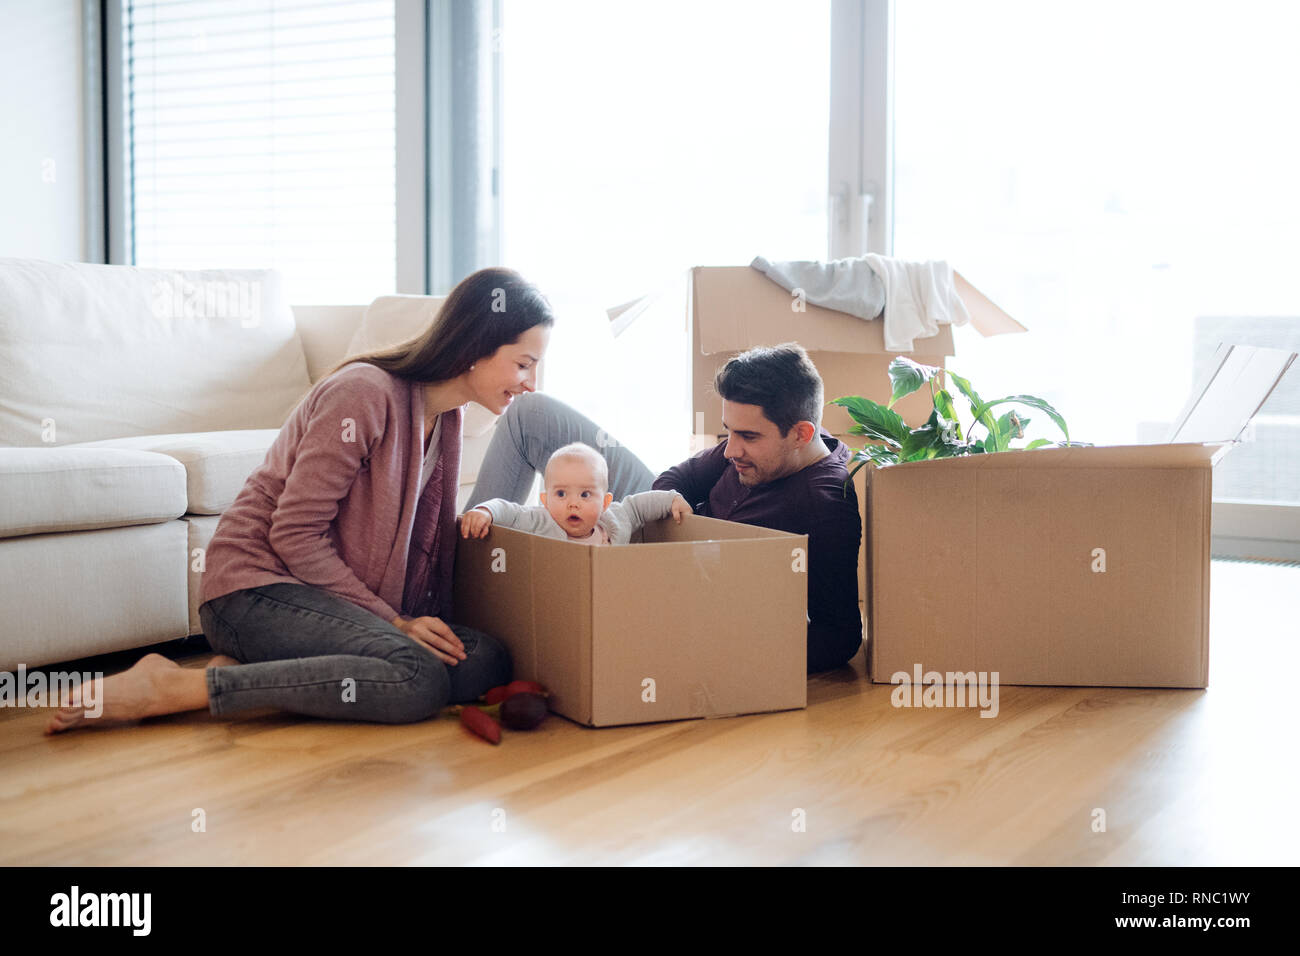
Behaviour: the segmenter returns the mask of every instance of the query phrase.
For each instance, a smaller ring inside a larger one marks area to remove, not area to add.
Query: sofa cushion
[[[311,386],[301,342],[277,272],[253,270],[174,271],[0,257],[0,445],[44,447],[122,437],[225,430],[279,428]]]
[[[0,540],[0,621],[9,626],[0,626],[0,670],[13,670],[20,662],[30,668],[184,638],[188,630],[186,599],[187,536],[185,521],[171,520],[151,525],[102,529],[70,534],[52,534]]]
[[[113,448],[152,452],[168,456],[182,463],[186,472],[187,513],[217,516],[230,506],[253,470],[262,463],[268,450],[279,433],[279,429],[249,429],[197,433],[142,436],[82,443],[64,447],[83,448]]]
[[[42,533],[88,530],[171,521],[186,512],[186,472],[176,458],[144,451],[113,448],[38,448],[0,448],[0,538]]]

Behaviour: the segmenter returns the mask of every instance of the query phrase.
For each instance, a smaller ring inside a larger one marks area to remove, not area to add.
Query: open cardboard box
[[[682,288],[673,287],[608,311],[615,336],[625,339],[638,357],[646,346],[658,357],[672,355],[689,372],[689,426],[706,447],[722,437],[721,401],[712,387],[716,371],[732,357],[752,347],[796,341],[804,347],[823,378],[826,401],[846,395],[858,395],[884,403],[890,399],[890,383],[885,369],[898,354],[905,354],[923,364],[941,366],[955,351],[951,326],[941,325],[938,335],[915,341],[912,353],[891,353],[885,350],[882,320],[865,321],[850,314],[805,303],[803,311],[795,311],[792,294],[751,266],[732,267],[695,267],[687,272]],[[971,317],[971,325],[985,337],[1026,329],[955,271],[953,285]],[[925,396],[915,394],[901,400],[894,408],[913,428],[922,424],[931,411]],[[844,409],[832,405],[824,409],[822,426],[834,435],[847,434],[852,421]],[[661,370],[669,390],[682,386],[668,367]],[[642,332],[649,332],[662,346],[656,349]]]
[[[867,619],[869,668],[874,681],[887,684],[897,672],[942,674],[997,673],[1001,684],[1208,687],[1212,466],[1239,437],[1296,356],[1276,349],[1223,345],[1165,445],[1048,448],[868,468],[866,532],[869,552]]]
[[[688,514],[679,525],[670,518],[647,524],[631,545],[595,547],[542,537],[494,526],[483,539],[458,539],[455,578],[456,620],[502,639],[511,652],[516,679],[537,680],[549,690],[551,711],[592,727],[792,709],[806,707],[807,617],[806,536]]]
[[[712,386],[716,372],[732,357],[752,347],[797,341],[806,349],[823,380],[825,401],[853,394],[887,404],[892,394],[887,365],[901,353],[920,363],[942,367],[955,350],[951,325],[941,325],[938,335],[915,341],[912,353],[886,352],[882,320],[865,321],[850,314],[805,303],[805,311],[794,311],[791,293],[751,266],[697,267],[664,289],[610,310],[611,327],[630,366],[654,369],[654,392],[665,416],[679,416],[692,436],[681,457],[715,444],[725,436],[721,420],[721,400]],[[973,327],[985,337],[1027,330],[954,270],[954,289],[967,309]],[[822,426],[835,437],[857,448],[863,440],[848,433],[853,421],[843,407],[825,405]],[[917,392],[902,399],[894,408],[911,427],[921,426],[930,414],[929,394]],[[866,594],[866,540],[858,557],[860,594]],[[855,478],[860,513],[865,517],[864,474]]]

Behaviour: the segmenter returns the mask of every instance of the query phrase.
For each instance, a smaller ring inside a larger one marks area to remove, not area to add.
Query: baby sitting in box
[[[623,501],[611,504],[613,496],[608,491],[608,469],[604,458],[592,446],[577,441],[556,450],[547,463],[544,475],[545,490],[540,494],[541,506],[522,506],[504,499],[491,499],[466,512],[461,518],[462,537],[484,537],[493,523],[524,532],[591,545],[627,544],[634,532],[648,522],[672,516],[679,524],[683,515],[693,513],[683,496],[674,491],[651,491],[629,495]]]

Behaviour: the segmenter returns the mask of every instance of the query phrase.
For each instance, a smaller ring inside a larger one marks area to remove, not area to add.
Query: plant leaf
[[[902,461],[928,460],[937,457],[950,457],[964,453],[965,445],[953,439],[957,427],[954,421],[943,416],[935,408],[923,426],[910,431],[899,452]]]
[[[981,414],[974,414],[984,402],[967,379],[948,370],[947,375],[952,380],[967,399],[973,414],[972,435],[975,423],[983,425],[987,433],[987,440],[981,451],[994,452],[999,450],[1000,437],[994,416],[986,410]]]
[[[858,434],[884,442],[896,448],[901,446],[909,431],[908,426],[896,412],[871,400],[855,396],[837,398],[830,403],[845,408],[857,424],[849,429],[852,434]]]
[[[892,360],[887,370],[892,384],[892,396],[888,406],[890,409],[901,398],[917,390],[936,375],[944,370],[940,367],[921,365],[901,355]]]
[[[960,441],[963,437],[958,418],[951,395],[944,389],[940,388],[936,392],[934,398],[934,409],[942,416],[954,423],[956,438]]]
[[[1025,447],[1025,450],[1032,450],[1041,447],[1054,444],[1051,440],[1040,438],[1032,441]]]
[[[1030,395],[1015,395],[983,403],[974,410],[974,414],[977,419],[991,408],[997,405],[1009,402],[1013,402],[1037,408],[1047,413],[1062,431],[1068,443],[1069,441],[1068,428],[1064,419],[1051,405],[1044,400]]]
[[[1024,428],[1031,420],[1027,418],[1020,418],[1014,410],[1008,412],[999,418],[997,422],[999,433],[999,451],[1005,451],[1010,449],[1010,444],[1013,439],[1024,438]]]
[[[1006,437],[1002,433],[999,422],[990,415],[986,413],[983,417],[988,419],[989,434],[985,441],[985,451],[992,453],[1000,452],[1005,450]]]
[[[898,453],[890,449],[874,445],[868,445],[856,451],[850,460],[858,463],[850,474],[851,477],[863,464],[870,463],[884,466],[898,463],[899,458]]]

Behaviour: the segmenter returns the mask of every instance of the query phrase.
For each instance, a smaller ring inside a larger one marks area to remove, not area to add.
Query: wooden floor
[[[552,716],[536,732],[509,734],[497,748],[471,737],[450,717],[407,726],[346,725],[265,713],[220,721],[203,712],[154,719],[126,728],[43,737],[47,711],[0,709],[0,864],[83,864],[1294,864],[1300,855],[1295,763],[1300,637],[1294,616],[1300,568],[1214,562],[1210,690],[1204,691],[1002,687],[999,717],[982,720],[976,710],[894,709],[889,686],[866,682],[860,656],[852,672],[811,679],[807,711],[592,731]],[[193,811],[202,808],[207,832],[192,832]],[[1095,808],[1106,811],[1106,832],[1093,832]],[[791,828],[796,809],[804,811],[806,830]]]

